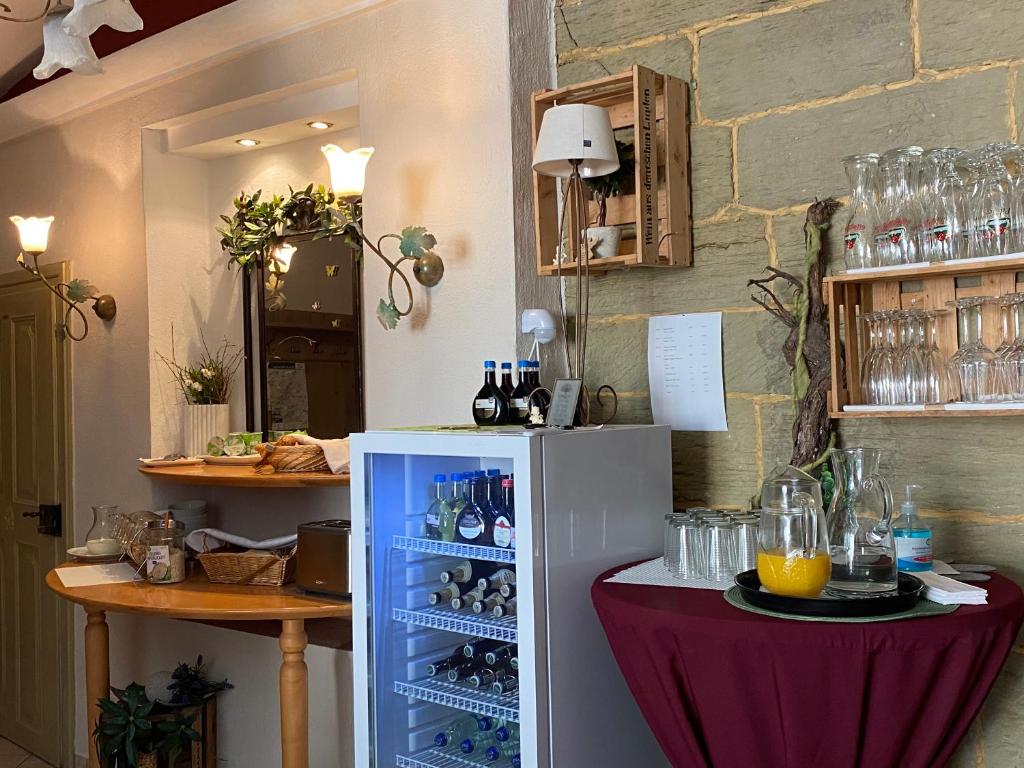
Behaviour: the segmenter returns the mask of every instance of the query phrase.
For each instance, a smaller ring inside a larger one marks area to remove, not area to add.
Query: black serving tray
[[[819,598],[809,598],[778,595],[761,589],[761,583],[756,570],[748,570],[737,575],[734,580],[748,603],[773,611],[798,615],[832,617],[866,617],[887,615],[904,611],[914,607],[924,591],[924,584],[914,576],[899,572],[897,589],[889,593],[867,594],[849,597],[825,590]]]

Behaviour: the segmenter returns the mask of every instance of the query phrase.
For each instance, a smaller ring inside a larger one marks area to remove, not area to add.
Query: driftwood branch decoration
[[[755,289],[751,296],[752,300],[786,325],[789,333],[783,346],[783,354],[791,369],[794,411],[792,465],[811,473],[824,464],[836,440],[828,413],[827,395],[831,386],[829,329],[826,309],[822,293],[822,281],[827,263],[822,245],[823,234],[828,227],[833,213],[842,205],[832,197],[809,205],[805,225],[805,260],[801,275],[795,275],[770,266],[766,268],[767,277],[748,280],[748,286]],[[782,281],[792,292],[792,302],[788,306],[780,296],[776,281]]]

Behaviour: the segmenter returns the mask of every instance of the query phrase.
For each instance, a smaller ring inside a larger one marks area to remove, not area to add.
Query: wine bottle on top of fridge
[[[484,362],[484,383],[474,399],[473,404],[473,415],[476,424],[480,426],[493,426],[507,424],[509,415],[509,402],[507,397],[496,382],[495,362],[490,360]]]
[[[530,395],[534,388],[530,382],[530,363],[526,360],[518,360],[518,381],[510,397],[510,422],[517,425],[523,425],[529,423],[530,409]]]
[[[507,399],[510,399],[515,388],[512,378],[512,362],[501,362],[501,378],[499,387],[505,395]]]
[[[427,510],[425,518],[425,537],[432,540],[442,540],[441,521],[444,509],[448,507],[447,492],[447,475],[437,473],[434,477],[434,490],[433,497]]]
[[[544,386],[540,378],[540,362],[533,359],[530,363],[530,383],[533,390],[536,390]],[[547,391],[538,391],[534,396],[533,403],[539,405],[542,415],[546,417],[549,406],[550,406],[551,398]]]

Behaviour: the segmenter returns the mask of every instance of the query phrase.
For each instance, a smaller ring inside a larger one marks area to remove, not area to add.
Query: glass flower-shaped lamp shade
[[[289,271],[292,258],[297,250],[296,246],[286,243],[277,247],[273,252],[273,259],[276,265],[276,271],[284,275]]]
[[[349,153],[335,145],[331,144],[322,147],[322,152],[326,157],[329,164],[333,191],[338,198],[347,198],[360,197],[364,192],[366,167],[374,152],[372,147],[355,149]]]
[[[143,29],[143,20],[135,10],[129,0],[76,0],[74,7],[62,22],[63,31],[71,36],[88,37],[104,25],[121,32],[135,32]]]
[[[102,68],[88,37],[79,37],[70,35],[65,32],[62,25],[68,14],[65,10],[47,15],[43,27],[43,59],[33,71],[34,78],[42,80],[48,79],[60,70],[65,68],[80,74],[101,74]]]
[[[41,254],[47,250],[49,229],[54,220],[53,216],[41,218],[34,217],[24,218],[20,216],[13,216],[9,219],[18,227],[21,247],[24,252],[32,254]]]

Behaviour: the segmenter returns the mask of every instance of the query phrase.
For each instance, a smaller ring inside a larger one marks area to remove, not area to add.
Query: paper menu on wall
[[[648,356],[649,380],[654,424],[669,424],[675,431],[727,431],[722,360],[722,316],[720,312],[651,317],[649,321]]]
[[[113,563],[109,564],[66,567],[56,569],[57,574],[64,586],[68,588],[92,586],[129,582],[141,580],[135,567],[127,563]]]

